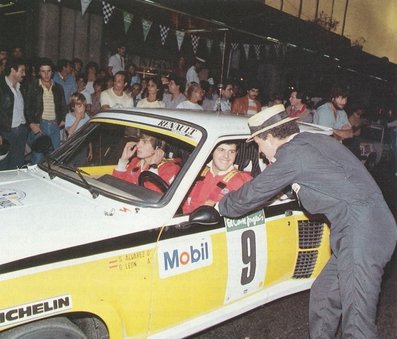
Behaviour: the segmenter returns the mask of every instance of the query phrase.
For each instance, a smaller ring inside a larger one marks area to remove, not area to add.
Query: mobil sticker
[[[159,244],[158,254],[159,270],[160,278],[165,278],[187,272],[200,268],[211,265],[213,260],[212,243],[210,237],[200,237],[197,238],[170,239]]]

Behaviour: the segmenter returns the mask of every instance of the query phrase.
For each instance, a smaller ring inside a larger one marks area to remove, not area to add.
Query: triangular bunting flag
[[[257,44],[258,45],[254,45],[256,56],[258,61],[260,58],[260,51],[261,45]]]
[[[145,42],[148,34],[148,33],[150,30],[152,23],[153,22],[145,19],[142,19],[142,23],[144,39]]]
[[[81,6],[82,16],[84,16],[84,13],[85,15],[87,9],[92,1],[93,0],[81,0]]]
[[[105,1],[102,1],[103,12],[104,18],[104,22],[106,25],[109,21],[115,7],[111,5]]]
[[[123,11],[123,15],[124,29],[125,33],[127,33],[130,26],[132,22],[134,15],[125,11]]]
[[[220,41],[219,44],[220,50],[221,48],[221,53],[223,54],[225,50],[225,45],[224,41]]]
[[[271,46],[267,44],[265,46],[265,53],[267,57],[270,56],[271,48]]]
[[[208,39],[206,42],[206,44],[208,51],[209,55],[211,53],[212,45],[213,45],[213,41],[212,39]]]
[[[281,48],[282,54],[282,56],[285,56],[287,51],[287,45],[284,43],[283,43]]]
[[[160,33],[161,43],[164,47],[165,43],[165,41],[168,35],[168,33],[170,29],[171,28],[161,25],[159,25],[160,29]]]
[[[281,45],[278,43],[277,42],[274,46],[275,54],[278,56],[280,56]]]
[[[176,35],[178,46],[178,50],[180,51],[183,40],[184,40],[185,32],[181,31],[176,31]]]
[[[238,48],[239,44],[237,43],[231,43],[231,47],[234,51],[235,50]]]
[[[250,46],[249,44],[243,44],[244,51],[245,53],[246,59],[248,59]]]
[[[191,34],[192,45],[194,54],[195,54],[197,53],[197,49],[199,44],[199,41],[200,37],[196,35]]]

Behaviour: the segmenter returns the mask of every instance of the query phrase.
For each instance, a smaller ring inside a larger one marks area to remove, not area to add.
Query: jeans
[[[10,143],[10,147],[9,152],[6,158],[0,161],[0,170],[9,170],[18,168],[22,167],[24,163],[25,149],[26,142],[27,138],[27,128],[26,124],[22,124],[17,127],[12,128],[10,132],[6,132],[1,136],[5,139]]]
[[[47,135],[51,138],[51,141],[54,149],[58,148],[60,145],[60,130],[56,121],[43,120],[40,124],[40,129],[41,127],[42,134]],[[43,153],[33,152],[32,150],[31,157],[31,164],[37,164],[41,162],[43,160],[45,155]],[[31,145],[41,134],[36,135],[31,132],[28,139],[29,144]]]

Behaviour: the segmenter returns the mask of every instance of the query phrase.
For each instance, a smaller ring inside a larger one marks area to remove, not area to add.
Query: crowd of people
[[[243,83],[225,79],[219,84],[210,77],[204,59],[196,57],[189,68],[187,67],[185,57],[179,58],[172,72],[156,76],[149,76],[141,73],[136,65],[125,61],[126,46],[119,45],[115,54],[109,57],[107,68],[101,68],[96,62],[90,61],[85,66],[79,57],[72,60],[60,59],[56,65],[48,58],[37,59],[36,63],[25,63],[22,48],[14,48],[10,53],[0,48],[1,97],[0,128],[0,145],[3,139],[10,145],[10,155],[7,162],[0,163],[0,169],[9,169],[22,166],[25,161],[25,154],[30,152],[29,161],[34,164],[42,160],[42,154],[29,150],[36,139],[45,136],[50,137],[52,150],[56,148],[79,127],[95,114],[113,108],[146,108],[189,109],[222,112],[230,112],[237,115],[253,115],[265,108],[280,103],[284,104],[290,117],[295,117],[304,122],[319,124],[333,129],[335,138],[341,141],[355,154],[360,158],[359,139],[363,122],[362,115],[365,114],[365,106],[357,105],[346,113],[345,107],[348,97],[346,90],[338,87],[332,89],[328,98],[322,100],[311,98],[302,89],[290,88],[288,99],[277,94],[269,95],[272,99],[267,102],[261,102],[261,84],[255,79],[249,79]],[[84,116],[74,113],[77,94],[81,94],[78,99],[84,106]],[[387,121],[391,130],[395,129],[393,122],[394,115],[391,109]],[[66,118],[69,112],[68,123],[73,124],[65,126]],[[395,171],[397,176],[397,159]],[[394,151],[396,145],[392,142]]]

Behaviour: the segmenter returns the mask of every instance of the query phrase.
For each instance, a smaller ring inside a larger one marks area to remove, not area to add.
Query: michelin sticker
[[[0,327],[9,326],[23,321],[39,319],[51,315],[59,313],[72,308],[72,299],[70,295],[62,295],[64,296],[55,297],[21,305],[10,307],[12,308],[2,309],[0,311]]]
[[[228,258],[228,277],[226,293],[224,302],[229,303],[252,293],[263,288],[267,263],[267,249],[265,221],[264,211],[262,210],[248,215],[242,218],[234,219],[224,218],[226,230]]]
[[[160,244],[158,252],[159,274],[162,279],[188,272],[193,270],[211,265],[213,261],[213,255],[211,237],[191,238],[185,238],[177,240],[173,239],[170,241],[165,241]]]
[[[11,189],[0,189],[0,209],[2,209],[22,205],[21,199],[22,200],[25,198],[26,194],[25,192],[19,190]]]

